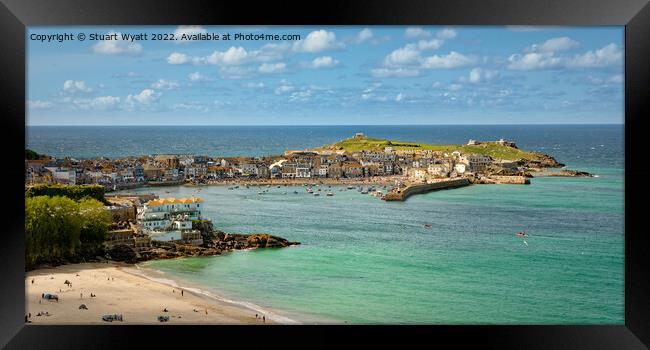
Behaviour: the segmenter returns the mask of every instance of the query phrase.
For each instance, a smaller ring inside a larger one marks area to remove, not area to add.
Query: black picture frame
[[[404,344],[420,339],[431,345],[448,344],[455,348],[464,345],[528,349],[544,348],[643,349],[650,345],[650,303],[648,241],[644,236],[642,218],[644,208],[641,188],[645,129],[641,126],[650,102],[648,94],[650,51],[650,6],[646,0],[607,1],[600,0],[545,1],[515,0],[462,0],[453,2],[412,0],[351,1],[337,0],[318,3],[291,1],[265,1],[257,4],[243,1],[206,2],[197,0],[174,1],[78,0],[43,1],[31,0],[1,0],[0,14],[1,114],[5,129],[3,143],[6,170],[3,174],[6,196],[4,237],[0,243],[0,274],[2,281],[0,304],[0,345],[10,349],[53,348],[114,348],[127,347],[140,340],[152,347],[158,345],[168,347],[175,343],[189,345],[204,338],[219,346],[228,340],[258,346],[299,342],[295,336],[310,338],[310,344],[338,344],[341,336],[350,336],[347,345],[396,340]],[[25,141],[25,91],[26,25],[99,25],[121,25],[207,24],[220,25],[370,25],[375,24],[398,25],[625,25],[625,325],[601,326],[394,326],[293,326],[289,327],[181,326],[33,326],[24,324],[24,196],[22,184],[24,180],[22,148]]]

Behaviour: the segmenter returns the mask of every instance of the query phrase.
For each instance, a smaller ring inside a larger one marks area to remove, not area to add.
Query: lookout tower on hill
[[[354,138],[358,138],[357,139],[361,138],[365,138],[365,135],[363,133],[359,132],[357,132],[356,134],[355,132]]]

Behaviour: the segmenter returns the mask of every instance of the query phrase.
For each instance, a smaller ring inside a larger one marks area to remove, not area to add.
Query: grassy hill
[[[334,150],[344,150],[347,152],[372,151],[383,151],[385,147],[391,147],[395,150],[430,150],[445,153],[450,153],[457,150],[464,154],[477,154],[486,155],[496,159],[511,160],[520,160],[541,161],[544,155],[540,153],[524,151],[513,147],[504,146],[494,142],[487,142],[476,145],[440,145],[380,139],[367,137],[357,138],[352,137],[335,143],[318,148],[317,150],[323,150],[327,149]]]

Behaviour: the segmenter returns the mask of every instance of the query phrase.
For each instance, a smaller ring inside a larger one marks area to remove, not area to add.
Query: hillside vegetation
[[[358,138],[353,137],[333,144],[324,146],[317,150],[323,150],[327,149],[334,150],[344,150],[348,152],[370,151],[379,152],[383,151],[385,147],[391,147],[395,150],[429,150],[437,152],[448,153],[455,151],[459,151],[464,154],[477,154],[489,156],[495,159],[510,160],[522,160],[538,161],[542,160],[544,155],[540,153],[524,151],[513,147],[506,146],[493,142],[485,142],[478,145],[440,145],[379,139],[366,137]]]

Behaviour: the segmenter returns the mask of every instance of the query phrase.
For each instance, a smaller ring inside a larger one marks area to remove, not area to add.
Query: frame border
[[[650,6],[647,0],[606,1],[573,0],[569,2],[517,0],[462,0],[454,2],[411,0],[406,1],[376,0],[371,3],[333,0],[320,7],[299,1],[265,2],[254,5],[242,2],[203,3],[199,0],[164,3],[153,0],[146,0],[135,3],[124,0],[101,1],[95,0],[24,1],[0,0],[0,28],[5,37],[0,43],[1,76],[0,93],[3,102],[0,108],[10,141],[2,143],[9,152],[5,157],[14,171],[2,175],[9,183],[24,183],[22,151],[17,151],[25,142],[25,98],[26,26],[43,25],[154,25],[201,24],[224,25],[261,24],[272,25],[397,25],[625,25],[625,326],[353,326],[238,327],[234,326],[25,326],[24,321],[24,210],[23,186],[8,186],[12,196],[4,215],[9,218],[7,235],[0,247],[0,275],[5,283],[0,301],[0,346],[17,349],[52,346],[74,348],[130,346],[135,338],[146,339],[148,345],[169,346],[171,342],[205,338],[243,342],[253,341],[251,330],[258,339],[292,339],[298,333],[306,332],[319,340],[336,343],[332,334],[351,336],[364,344],[369,340],[381,343],[392,338],[445,341],[454,346],[472,344],[503,348],[647,348],[650,343],[650,270],[647,257],[648,239],[640,231],[642,208],[634,204],[643,200],[641,191],[631,190],[642,186],[641,175],[643,130],[641,123],[650,106],[648,92],[650,52],[646,39],[650,36]]]

